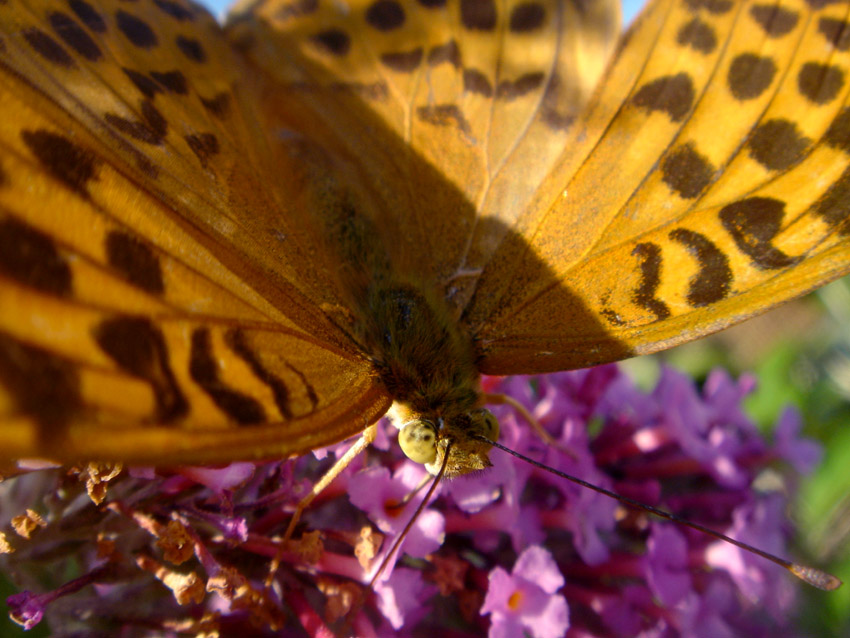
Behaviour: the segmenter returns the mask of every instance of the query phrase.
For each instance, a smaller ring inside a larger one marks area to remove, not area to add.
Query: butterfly
[[[839,2],[653,1],[619,44],[615,3],[514,2],[502,7],[490,1],[242,2],[223,27],[197,6],[172,0],[129,2],[15,2],[0,6],[0,97],[6,117],[0,128],[0,452],[5,459],[43,457],[64,462],[94,459],[165,465],[283,457],[305,452],[360,432],[390,409],[418,459],[434,464],[430,445],[477,431],[495,434],[478,375],[546,372],[597,365],[677,345],[743,320],[846,273],[850,114],[846,107],[847,16]],[[487,465],[487,447],[464,441],[449,457],[449,474]]]
[[[478,374],[533,373],[588,366],[666,348],[728,326],[847,272],[846,209],[850,114],[846,109],[844,16],[839,5],[737,3],[725,0],[655,1],[632,28],[598,85],[617,31],[616,10],[600,3],[585,12],[561,3],[517,3],[504,12],[486,0],[413,4],[387,0],[357,4],[259,2],[237,7],[224,32],[204,10],[169,0],[123,5],[74,1],[9,4],[3,10],[2,97],[8,118],[2,130],[2,175],[0,375],[3,411],[0,446],[6,458],[105,459],[164,463],[205,462],[295,455],[361,431],[395,403],[402,422],[483,427]]]

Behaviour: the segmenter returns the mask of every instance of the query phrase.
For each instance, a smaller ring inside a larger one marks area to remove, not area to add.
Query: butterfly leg
[[[288,545],[296,527],[303,513],[312,502],[348,465],[355,458],[375,441],[377,430],[377,423],[373,423],[366,428],[360,437],[334,464],[313,487],[310,492],[299,501],[291,518],[289,524],[281,541],[277,552],[271,563],[268,576],[265,585],[270,587]]]
[[[576,460],[575,455],[547,432],[539,422],[527,409],[523,404],[516,399],[508,395],[485,393],[482,397],[485,403],[493,405],[508,405],[520,414],[534,430],[541,439],[548,445],[556,448]]]

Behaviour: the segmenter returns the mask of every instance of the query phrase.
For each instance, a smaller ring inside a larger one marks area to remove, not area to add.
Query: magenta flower
[[[775,445],[774,452],[778,458],[782,458],[793,466],[798,473],[805,474],[811,472],[822,458],[822,450],[817,443],[799,436],[803,424],[799,413],[791,408],[786,408],[780,416],[775,428]]]
[[[9,608],[10,616],[26,630],[31,629],[41,622],[46,604],[47,604],[57,597],[54,595],[38,596],[28,591],[25,591],[9,596],[6,601]]]
[[[259,464],[237,463],[223,468],[127,469],[93,465],[72,471],[36,465],[0,484],[0,567],[23,591],[6,599],[11,615],[28,628],[47,621],[53,636],[210,634],[264,636],[295,635],[332,636],[346,626],[358,636],[497,636],[651,638],[790,635],[795,585],[780,568],[713,539],[646,516],[493,450],[491,470],[443,483],[371,591],[366,586],[426,491],[405,500],[424,477],[423,469],[401,456],[394,427],[381,428],[378,445],[356,459],[309,507],[282,554],[282,563],[268,588],[265,583],[294,508],[347,444],[288,461]],[[817,446],[799,436],[800,421],[792,410],[781,415],[773,446],[764,440],[742,410],[741,401],[755,384],[751,376],[735,380],[717,371],[699,388],[685,376],[665,368],[654,391],[642,393],[615,365],[533,378],[483,379],[487,393],[508,393],[526,406],[558,445],[549,447],[508,406],[496,406],[503,444],[565,472],[686,517],[782,556],[791,527],[783,516],[787,495],[796,486],[796,473],[811,470],[819,456]],[[751,489],[755,477],[770,465],[787,477],[782,491],[764,493]]]
[[[491,614],[492,620],[488,638],[509,638],[527,633],[534,638],[558,638],[564,635],[569,625],[567,603],[563,596],[556,593],[564,584],[564,579],[550,553],[540,546],[531,546],[520,554],[510,574],[501,567],[494,568],[489,575],[489,587],[481,611],[483,615]]]
[[[692,592],[687,553],[688,549],[684,535],[672,525],[653,523],[651,533],[647,543],[648,578],[647,584],[652,592],[665,606],[675,607]]]
[[[386,467],[374,467],[366,469],[351,478],[349,485],[350,502],[365,512],[378,529],[392,539],[401,533],[422,500],[421,493],[402,506],[404,498],[420,485],[427,473],[422,466],[406,460],[391,477]],[[420,515],[404,540],[399,551],[421,559],[439,549],[444,539],[444,516],[439,512],[427,507]],[[384,578],[389,578],[398,553],[384,573]],[[380,561],[374,561],[376,568]]]
[[[426,585],[420,571],[403,567],[394,570],[389,578],[376,584],[377,606],[394,631],[398,631],[407,623],[414,625],[426,613],[427,608],[421,604],[421,600],[432,597],[435,592],[435,587]]]

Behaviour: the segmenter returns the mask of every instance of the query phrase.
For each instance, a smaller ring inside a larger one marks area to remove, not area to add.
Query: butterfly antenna
[[[407,493],[401,501],[396,504],[390,504],[385,507],[389,510],[401,509],[417,495],[428,483],[432,481],[433,477],[426,475],[415,488]]]
[[[444,475],[452,445],[451,441],[448,441],[442,464],[438,473],[433,479],[429,488],[424,497],[387,553],[382,560],[379,567],[368,583],[365,591],[372,592],[375,584],[385,570],[391,559],[398,550],[403,541],[430,501],[434,492]],[[348,635],[351,624],[365,602],[365,595],[361,595],[356,603],[348,613],[348,618],[341,635]],[[424,480],[415,490],[408,495],[407,500],[421,489],[425,482]]]
[[[842,585],[842,581],[833,575],[815,568],[791,562],[704,526],[680,517],[671,513],[611,491],[583,480],[577,477],[555,469],[480,435],[472,434],[473,438],[485,442],[534,466],[586,488],[614,499],[630,507],[648,512],[658,517],[686,526],[760,556],[784,568],[798,578],[813,586],[826,591],[834,590]]]
[[[433,480],[427,492],[400,534],[396,538],[391,548],[382,561],[380,566],[369,582],[368,589],[371,590],[385,569],[392,557],[396,552],[414,524],[418,519],[422,512],[429,503],[434,491],[444,475],[451,447],[451,443],[449,441],[440,470]]]

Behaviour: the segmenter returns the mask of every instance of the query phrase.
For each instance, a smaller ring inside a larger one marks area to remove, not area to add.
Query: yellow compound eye
[[[399,445],[406,456],[415,462],[422,464],[428,464],[433,463],[437,455],[436,443],[437,437],[437,427],[429,421],[417,420],[407,423],[399,432]]]

